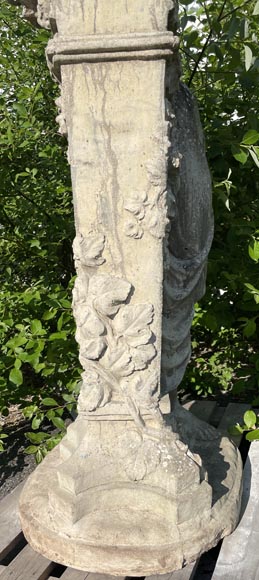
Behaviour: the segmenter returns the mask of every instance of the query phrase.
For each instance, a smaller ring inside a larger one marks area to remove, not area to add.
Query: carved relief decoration
[[[127,220],[125,227],[125,231],[126,235],[137,239],[142,238],[144,231],[148,231],[152,236],[158,239],[162,239],[165,235],[166,227],[168,223],[167,210],[167,184],[164,180],[165,172],[164,167],[168,149],[168,145],[167,138],[161,140],[154,136],[154,142],[159,142],[159,147],[160,151],[156,157],[150,161],[146,163],[146,167],[149,178],[149,183],[153,190],[152,196],[149,191],[138,191],[132,192],[131,196],[124,201],[124,209],[131,214],[133,219]],[[167,123],[164,128],[167,130]]]
[[[63,111],[62,98],[60,95],[55,101],[55,103],[58,109],[58,114],[56,118],[56,122],[57,122],[59,126],[59,129],[58,134],[66,136],[67,134],[67,129],[65,116]]]
[[[133,219],[127,221],[125,225],[125,232],[127,236],[138,239],[142,237],[145,231],[148,231],[154,237],[160,239],[164,236],[166,224],[168,223],[166,215],[166,191],[159,191],[153,200],[151,201],[146,192],[134,192],[127,200],[124,204],[125,209],[132,214]]]
[[[79,401],[79,407],[85,411],[92,411],[104,406],[112,399],[123,398],[129,411],[139,426],[143,425],[140,414],[140,406],[156,413],[157,403],[156,394],[158,379],[152,372],[146,372],[143,378],[139,372],[134,376],[134,372],[146,369],[156,354],[155,337],[150,327],[154,316],[154,309],[151,303],[135,304],[129,303],[133,289],[132,284],[125,279],[107,274],[89,274],[89,269],[101,265],[104,261],[102,254],[105,244],[105,238],[101,233],[91,232],[85,237],[81,235],[76,236],[74,243],[74,256],[78,274],[73,293],[73,308],[77,326],[76,339],[79,344],[79,358],[84,370],[82,377],[83,381]]]
[[[56,27],[55,22],[53,18],[51,18],[51,4],[50,0],[9,0],[9,4],[22,5],[23,7],[23,17],[34,25],[53,30],[53,32],[56,32]]]

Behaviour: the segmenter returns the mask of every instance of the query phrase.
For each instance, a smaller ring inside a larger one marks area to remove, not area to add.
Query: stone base
[[[87,571],[114,575],[141,576],[166,573],[180,568],[197,558],[201,553],[209,549],[235,528],[238,518],[241,493],[242,464],[238,450],[226,437],[220,437],[216,430],[179,408],[174,414],[165,417],[167,427],[158,428],[151,418],[146,421],[146,428],[141,433],[130,420],[94,421],[80,417],[70,426],[64,439],[44,460],[29,478],[20,498],[20,513],[23,531],[32,547],[50,559],[69,566]]]

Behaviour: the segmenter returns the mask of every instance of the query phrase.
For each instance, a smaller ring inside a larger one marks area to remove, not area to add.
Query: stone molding
[[[52,73],[60,82],[61,78],[60,69],[61,65],[82,63],[87,62],[105,62],[109,61],[157,59],[172,57],[178,51],[179,45],[179,38],[171,32],[165,32],[134,33],[124,34],[90,35],[87,36],[69,37],[57,35],[49,42],[46,51],[49,66]]]

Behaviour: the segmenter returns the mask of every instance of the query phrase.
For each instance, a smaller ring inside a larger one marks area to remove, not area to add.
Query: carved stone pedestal
[[[169,0],[39,0],[35,16],[40,24],[50,23],[56,34],[47,47],[48,62],[52,73],[61,84],[61,97],[58,101],[61,132],[67,130],[74,199],[76,231],[74,252],[77,274],[73,302],[80,361],[83,367],[78,418],[69,428],[66,436],[29,478],[21,497],[20,512],[24,532],[32,546],[51,559],[79,569],[116,575],[142,576],[168,572],[181,567],[212,546],[235,526],[238,515],[242,465],[237,450],[227,439],[221,439],[216,431],[192,418],[175,403],[172,414],[162,413],[158,401],[179,384],[190,355],[190,329],[194,303],[204,292],[206,260],[212,238],[211,187],[197,111],[190,93],[179,84],[178,39],[175,35],[176,5]]]
[[[84,570],[115,575],[141,576],[165,573],[180,568],[217,543],[219,539],[234,529],[238,512],[242,469],[236,449],[228,439],[219,437],[215,430],[193,418],[197,440],[192,427],[192,439],[189,447],[182,441],[189,436],[180,422],[178,430],[182,430],[181,440],[175,432],[175,415],[167,415],[166,425],[158,429],[155,420],[148,419],[145,428],[141,433],[132,420],[94,421],[80,417],[69,427],[67,435],[59,446],[50,453],[29,479],[20,501],[20,512],[24,533],[34,549],[55,561]]]

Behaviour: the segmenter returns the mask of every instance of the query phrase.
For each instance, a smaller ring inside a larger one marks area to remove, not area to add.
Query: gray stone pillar
[[[77,273],[73,302],[80,362],[83,368],[78,417],[59,446],[52,451],[29,479],[21,496],[20,513],[25,535],[34,548],[54,560],[80,569],[111,574],[137,576],[168,572],[181,567],[214,544],[235,526],[241,474],[240,460],[233,445],[201,422],[194,420],[177,403],[171,414],[163,415],[159,401],[161,394],[177,387],[189,356],[189,334],[194,300],[202,293],[205,264],[211,237],[210,181],[195,106],[186,90],[179,86],[178,39],[168,28],[168,16],[175,27],[176,5],[170,0],[39,0],[32,3],[29,13],[28,17],[42,25],[51,25],[56,34],[47,46],[47,58],[52,75],[61,83],[61,97],[58,101],[61,131],[67,130],[74,200],[76,232],[74,254]],[[164,362],[161,370],[162,327],[164,331]],[[162,325],[164,285],[164,321]]]

